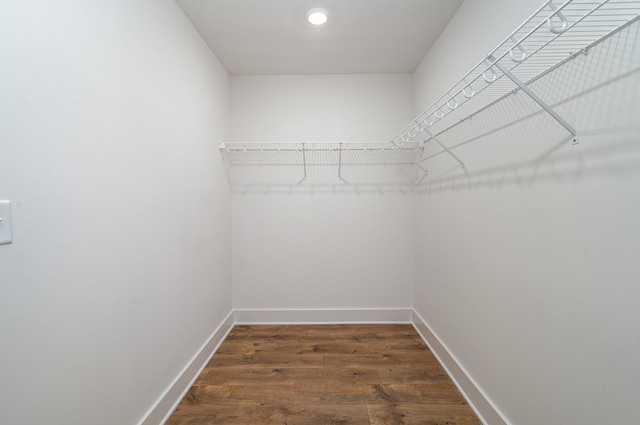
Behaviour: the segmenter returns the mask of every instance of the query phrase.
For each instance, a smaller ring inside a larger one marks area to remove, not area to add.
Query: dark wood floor
[[[480,424],[472,411],[411,325],[297,325],[293,326],[235,326],[168,421],[168,425],[188,424],[255,425],[277,424],[298,425],[455,425]]]

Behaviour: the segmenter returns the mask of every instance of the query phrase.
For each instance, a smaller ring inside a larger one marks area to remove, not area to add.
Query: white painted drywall
[[[398,188],[356,187],[337,183],[320,185],[306,183],[296,186],[262,186],[258,184],[232,191],[234,308],[255,309],[409,308],[412,304],[413,255],[412,250],[413,208],[411,194]],[[245,141],[295,140],[330,141],[390,139],[412,116],[412,88],[411,75],[312,75],[308,76],[232,76],[231,81],[231,139]]]
[[[232,193],[234,307],[240,309],[347,309],[370,308],[410,308],[412,292],[412,206],[410,194],[387,192],[341,193],[330,190],[311,192]]]
[[[629,77],[601,86],[557,107],[582,133],[580,145],[572,146],[566,140],[567,133],[546,117],[535,117],[454,150],[465,160],[469,174],[465,177],[444,154],[433,158],[427,166],[440,172],[427,178],[417,199],[415,308],[510,423],[515,425],[609,423],[640,423],[636,401],[640,351],[640,267],[637,259],[640,252],[640,191],[640,140],[637,116],[640,81],[637,71]],[[416,112],[429,105],[484,55],[538,6],[537,1],[466,1],[416,73]],[[609,46],[604,52],[593,51],[570,64],[567,72],[556,73],[534,86],[544,98],[561,99],[564,88],[588,81],[588,63],[598,56],[616,58]],[[472,118],[478,129],[527,103],[518,93],[498,112]],[[622,65],[620,56],[603,67],[590,69],[597,75]],[[454,52],[474,56],[469,60]],[[637,40],[637,31],[626,40]]]
[[[226,136],[228,123],[228,75],[172,0],[110,1],[58,1],[0,2],[0,198],[13,201],[14,244],[0,246],[0,422],[10,424],[137,424],[231,311],[230,227],[229,196],[215,141]]]
[[[230,140],[237,141],[388,141],[414,116],[411,107],[413,96],[411,74],[346,74],[336,75],[231,76],[231,117]]]

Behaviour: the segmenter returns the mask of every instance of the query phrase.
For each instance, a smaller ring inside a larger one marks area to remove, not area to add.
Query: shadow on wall
[[[604,129],[581,133],[581,146],[569,146],[572,136],[565,137],[553,148],[531,161],[487,168],[463,174],[444,176],[427,180],[416,188],[418,194],[433,194],[464,190],[475,190],[485,188],[497,190],[506,185],[531,186],[538,182],[550,181],[563,182],[572,181],[576,182],[589,177],[597,178],[606,175],[623,175],[640,174],[640,127],[625,129]],[[555,155],[554,152],[562,149],[564,153]],[[459,168],[449,168],[451,174]],[[569,153],[567,149],[574,149]]]

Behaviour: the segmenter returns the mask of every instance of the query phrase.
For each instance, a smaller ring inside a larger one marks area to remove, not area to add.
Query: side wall
[[[336,184],[320,185],[310,183],[288,186],[250,186],[232,193],[234,307],[239,310],[342,309],[409,309],[412,305],[413,253],[412,197],[409,192],[397,189],[351,186],[336,180]],[[231,80],[231,139],[241,141],[312,141],[387,140],[412,117],[412,76],[401,75],[234,76]],[[367,320],[385,316],[366,315]]]
[[[431,174],[420,188],[416,208],[415,310],[486,396],[511,424],[534,425],[545,423],[640,423],[635,397],[640,373],[640,318],[639,301],[640,203],[640,153],[637,117],[640,80],[637,69],[623,78],[590,87],[589,79],[613,72],[638,53],[616,56],[614,43],[638,46],[638,27],[604,49],[595,49],[535,84],[542,98],[562,100],[574,93],[575,97],[557,105],[558,110],[582,132],[580,144],[572,147],[565,132],[554,122],[538,114],[489,134],[461,146],[455,129],[442,137],[466,163],[468,175],[462,174],[446,155],[435,155],[425,166],[448,171]],[[416,114],[428,106],[540,5],[539,1],[467,0],[415,74]],[[468,128],[491,128],[530,103],[520,92],[499,106],[474,117]]]
[[[228,190],[215,141],[226,136],[228,123],[228,76],[173,0],[111,1],[0,1],[0,198],[13,201],[13,244],[0,246],[0,415],[4,424],[131,424],[138,423],[200,350],[231,311],[230,223]]]

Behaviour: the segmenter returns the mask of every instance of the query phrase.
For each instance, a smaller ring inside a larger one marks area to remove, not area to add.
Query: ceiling
[[[463,0],[176,0],[177,2],[230,74],[235,75],[251,74],[258,75],[394,73],[412,73],[455,13]],[[306,11],[319,6],[329,11],[329,21],[322,27],[314,27],[306,21]]]

